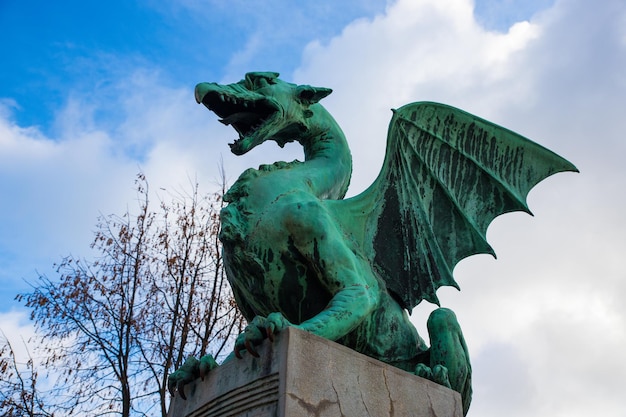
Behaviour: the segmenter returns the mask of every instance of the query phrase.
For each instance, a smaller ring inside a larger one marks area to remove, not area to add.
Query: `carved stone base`
[[[463,417],[460,394],[439,385],[358,353],[338,344],[296,329],[289,328],[279,334],[273,344],[266,340],[258,350],[261,358],[255,358],[245,352],[242,360],[234,359],[212,371],[204,381],[198,380],[185,388],[186,402],[177,395],[171,401],[168,417],[217,417],[234,416],[257,417],[298,417],[305,416],[328,417],[380,417],[387,416],[402,417]]]

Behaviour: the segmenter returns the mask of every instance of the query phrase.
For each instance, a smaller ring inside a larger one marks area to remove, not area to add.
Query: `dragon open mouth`
[[[256,132],[279,111],[278,106],[270,100],[263,96],[253,97],[242,97],[225,90],[216,84],[201,84],[196,87],[196,100],[204,105],[218,116],[223,124],[232,126],[239,133],[239,138],[229,145],[233,153],[240,155],[246,152],[261,142]],[[248,96],[252,95],[247,91]]]

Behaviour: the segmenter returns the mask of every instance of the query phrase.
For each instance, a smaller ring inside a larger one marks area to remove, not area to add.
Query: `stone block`
[[[306,416],[327,417],[392,417],[462,417],[461,395],[449,389],[366,356],[333,342],[293,328],[288,328],[280,333],[273,344],[266,340],[258,349],[259,359],[244,352],[243,360],[234,359],[213,370],[204,381],[198,380],[185,388],[186,402],[177,395],[171,401],[168,417],[220,417],[233,416],[256,417],[302,417]]]

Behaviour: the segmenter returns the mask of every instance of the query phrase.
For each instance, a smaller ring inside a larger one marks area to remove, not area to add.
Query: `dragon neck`
[[[321,199],[342,199],[347,191],[352,171],[352,157],[345,136],[340,128],[330,114],[318,104],[319,108],[309,124],[310,128],[298,141],[304,148],[305,161],[300,168],[306,182],[311,187],[311,191]]]
[[[333,118],[320,105],[318,111],[308,121],[306,130],[291,140],[300,143],[304,150],[305,162],[296,161],[290,162],[276,162],[270,165],[261,165],[258,170],[252,169],[245,170],[224,196],[224,201],[235,204],[240,212],[255,212],[254,208],[263,207],[276,200],[276,196],[295,191],[303,191],[323,200],[333,200],[342,199],[347,191],[352,171],[352,163],[351,154],[345,136]]]

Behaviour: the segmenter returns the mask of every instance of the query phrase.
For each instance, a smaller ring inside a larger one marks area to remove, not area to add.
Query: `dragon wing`
[[[577,170],[575,166],[549,150],[513,132],[455,108],[437,103],[421,102],[407,105],[395,111],[389,129],[386,155],[380,175],[369,188],[356,197],[337,202],[340,214],[349,234],[362,248],[374,265],[375,272],[383,278],[390,292],[402,306],[410,311],[423,299],[439,305],[436,290],[443,285],[458,287],[453,277],[453,269],[460,260],[473,254],[486,253],[496,255],[486,240],[486,230],[491,221],[501,214],[514,211],[530,212],[526,203],[527,194],[533,186],[554,173]]]

